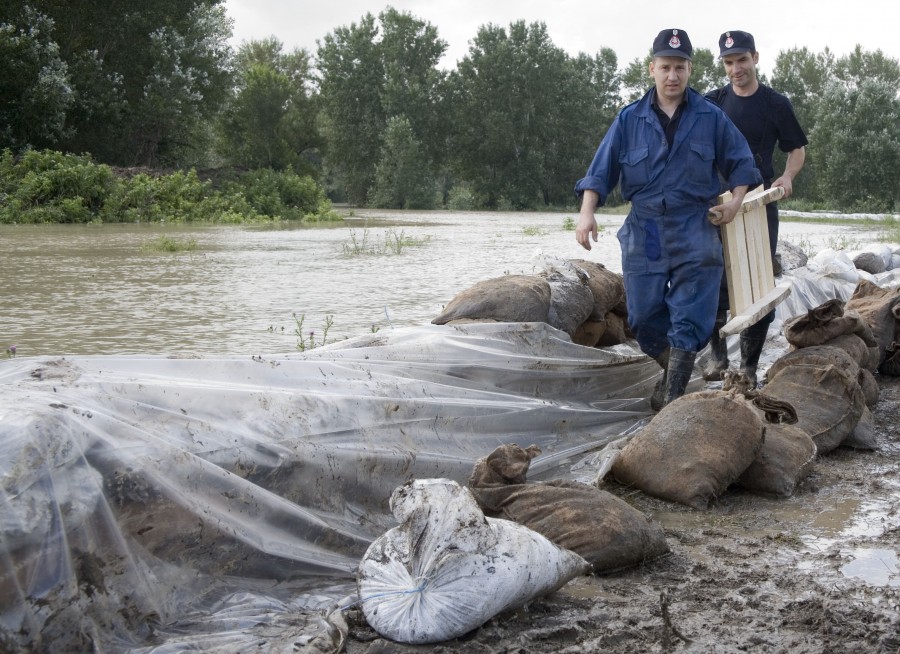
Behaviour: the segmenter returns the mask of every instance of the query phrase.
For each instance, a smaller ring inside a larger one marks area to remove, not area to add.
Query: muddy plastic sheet
[[[633,429],[649,416],[646,400],[658,375],[658,366],[629,345],[598,349],[573,345],[565,334],[542,324],[476,324],[461,326],[424,326],[368,335],[315,350],[276,357],[178,358],[137,356],[20,358],[0,363],[0,651],[186,651],[245,652],[264,645],[270,651],[304,651],[300,644],[334,630],[319,611],[354,604],[354,572],[369,543],[395,525],[387,504],[393,489],[411,478],[445,477],[464,483],[475,460],[501,444],[538,445],[543,454],[532,462],[528,479],[593,476],[583,463],[607,442]],[[853,283],[797,274],[781,321],[834,297],[849,298]]]
[[[659,369],[628,345],[601,351],[575,346],[564,334],[542,324],[460,326],[427,326],[368,336],[308,352],[261,358],[74,357],[13,359],[0,362],[0,526],[2,530],[0,649],[90,650],[95,642],[113,650],[192,643],[246,651],[256,637],[272,640],[273,620],[296,637],[303,609],[323,606],[353,592],[353,573],[369,542],[395,525],[387,507],[391,491],[410,478],[448,477],[464,483],[475,460],[506,442],[540,445],[545,455],[532,466],[536,474],[563,471],[572,458],[601,445],[646,416],[645,398]]]

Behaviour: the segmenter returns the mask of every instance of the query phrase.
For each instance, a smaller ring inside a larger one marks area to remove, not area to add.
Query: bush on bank
[[[0,224],[136,222],[200,222],[233,223],[279,220],[314,221],[339,219],[323,189],[310,177],[297,175],[291,168],[281,171],[266,169],[248,171],[217,190],[210,182],[201,180],[194,169],[161,175],[142,173],[125,177],[116,174],[109,166],[94,163],[90,156],[67,154],[50,150],[30,150],[17,157],[5,149],[0,156]]]

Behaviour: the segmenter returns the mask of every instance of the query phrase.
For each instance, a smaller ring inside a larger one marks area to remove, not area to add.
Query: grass
[[[382,234],[373,235],[368,227],[364,227],[361,234],[356,230],[350,229],[350,242],[343,244],[342,249],[346,256],[383,255],[390,254],[399,256],[406,247],[419,246],[429,241],[430,237],[416,238],[406,235],[403,230],[398,231],[393,228],[389,228]]]
[[[142,246],[142,250],[148,252],[164,252],[171,253],[196,251],[198,247],[196,240],[192,238],[186,239],[179,239],[164,235]]]

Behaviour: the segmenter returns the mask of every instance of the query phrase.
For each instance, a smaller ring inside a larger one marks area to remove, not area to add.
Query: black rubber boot
[[[682,396],[691,377],[693,371],[696,354],[695,352],[672,348],[670,351],[665,394],[665,405],[676,399]]]
[[[667,377],[667,371],[669,363],[669,357],[670,351],[668,348],[659,355],[655,359],[663,370],[662,376],[655,386],[653,393],[650,399],[650,406],[653,411],[659,411],[665,405]]]
[[[754,389],[757,387],[757,372],[758,364],[765,341],[765,338],[748,336],[742,333],[740,339],[741,365],[741,373],[747,378],[750,383],[750,387]]]
[[[727,313],[721,312],[717,313],[713,332],[710,341],[710,352],[711,358],[709,363],[704,371],[703,378],[707,381],[722,381],[724,372],[728,370],[729,363],[728,358],[727,343],[727,339],[719,336],[719,331],[727,323]]]

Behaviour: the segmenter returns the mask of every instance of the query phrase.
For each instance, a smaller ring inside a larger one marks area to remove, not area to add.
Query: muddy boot
[[[650,406],[653,411],[659,411],[665,404],[665,400],[667,377],[667,372],[669,361],[669,355],[670,351],[668,348],[659,355],[655,359],[663,370],[662,376],[655,386],[653,393],[650,399]]]
[[[665,393],[665,405],[683,395],[692,375],[696,354],[695,352],[672,348],[670,352]]]
[[[727,313],[719,312],[716,317],[713,333],[710,340],[710,352],[711,358],[703,374],[704,381],[721,381],[723,378],[723,373],[728,370],[729,360],[728,362],[727,339],[719,336],[719,331],[727,323]]]
[[[761,353],[765,342],[765,338],[747,336],[742,333],[740,337],[741,367],[741,373],[747,378],[750,383],[750,388],[755,389],[757,386],[757,368]]]

